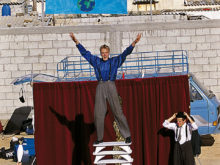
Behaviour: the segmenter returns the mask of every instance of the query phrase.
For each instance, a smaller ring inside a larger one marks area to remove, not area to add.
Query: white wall
[[[122,51],[129,45],[139,32],[143,32],[143,37],[134,50],[134,52],[146,51],[184,49],[188,51],[189,57],[190,71],[194,73],[199,80],[209,89],[211,89],[220,99],[220,20],[195,21],[157,22],[147,22],[143,23],[141,19],[146,19],[146,16],[141,17],[137,15],[137,19],[134,16],[123,19],[120,17],[109,17],[109,21],[117,22],[120,20],[120,25],[116,24],[102,25],[89,25],[58,27],[41,27],[1,29],[0,32],[0,118],[9,118],[14,109],[26,105],[33,106],[32,97],[32,88],[28,85],[24,86],[25,90],[26,100],[24,104],[20,103],[19,96],[20,86],[15,86],[10,83],[16,78],[28,74],[33,70],[34,73],[42,73],[56,75],[56,64],[61,60],[67,56],[74,55],[80,55],[74,44],[70,39],[69,32],[73,31],[84,46],[93,53],[97,54],[100,45],[104,43],[109,44],[113,53],[118,53]],[[138,20],[140,19],[140,23],[134,22],[131,20]],[[89,21],[89,18],[83,21]]]

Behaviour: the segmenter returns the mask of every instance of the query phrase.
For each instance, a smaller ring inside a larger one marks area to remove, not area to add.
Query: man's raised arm
[[[72,32],[68,35],[70,35],[71,39],[75,42],[76,46],[78,49],[80,53],[92,66],[96,66],[96,61],[98,58],[98,57],[91,54],[91,52],[86,50],[80,43]]]
[[[79,43],[79,42],[76,38],[74,34],[71,32],[69,33],[71,34],[69,34],[71,38],[76,44],[77,46]]]
[[[141,33],[139,33],[136,38],[132,43],[133,44],[131,44],[134,48],[137,42],[138,43],[139,42],[141,37]]]

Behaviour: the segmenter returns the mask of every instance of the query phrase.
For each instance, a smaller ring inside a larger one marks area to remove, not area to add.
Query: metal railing
[[[143,52],[133,53],[127,56],[126,60],[123,64],[118,70],[117,79],[126,78],[124,79],[140,78],[153,77],[166,76],[181,75],[188,74],[188,61],[187,52],[184,50],[173,50],[171,51],[161,51]],[[59,81],[83,81],[96,80],[96,79],[93,67],[81,56],[71,56],[63,59],[57,65],[57,73]],[[116,56],[115,54],[110,57]]]

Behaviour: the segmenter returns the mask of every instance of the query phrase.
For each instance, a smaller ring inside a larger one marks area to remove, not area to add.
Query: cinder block
[[[95,40],[84,40],[81,42],[84,47],[87,48],[94,48],[95,46]],[[88,50],[91,51],[91,50],[92,49]]]
[[[17,64],[5,64],[4,66],[4,70],[7,71],[16,71],[18,68]]]
[[[24,63],[24,57],[14,57],[12,58],[11,59],[11,63],[13,64],[17,64]]]
[[[199,59],[195,59],[195,64],[208,64],[209,62],[208,58],[197,58]]]
[[[12,99],[16,100],[19,99],[19,93],[9,92],[5,94],[7,95],[6,96],[5,99],[10,100],[14,100]]]
[[[9,49],[9,42],[1,42],[0,45],[0,50]]]
[[[33,66],[33,70],[38,70],[43,71],[41,70],[46,70],[46,64],[34,63]]]
[[[215,50],[206,50],[208,51],[203,51],[203,57],[214,57],[218,56],[217,51]]]
[[[170,36],[177,36],[175,37],[180,36],[180,29],[175,29],[173,30],[167,30],[167,34],[168,38]]]
[[[0,107],[4,107],[5,106],[6,107],[14,105],[13,102],[13,100],[0,100]]]
[[[180,35],[183,36],[192,36],[196,34],[195,29],[181,29],[180,31]]]
[[[217,71],[218,70],[218,66],[216,65],[203,65],[203,71],[206,71],[204,72],[209,71]]]
[[[13,71],[12,74],[12,78],[17,78],[25,75],[25,71]]]
[[[28,35],[15,35],[15,36],[14,40],[18,42],[19,41],[28,41]]]
[[[122,39],[122,45],[127,46],[130,44],[129,39]]]
[[[70,35],[69,37],[69,33],[64,33],[66,34],[62,34],[62,40],[66,40],[67,41],[71,40]]]
[[[38,46],[39,44],[39,42],[31,41],[33,42],[30,41],[28,42],[24,42],[24,49],[29,49],[36,48],[40,47]]]
[[[5,100],[6,98],[6,94],[8,93],[2,93],[1,91],[0,96],[0,100]],[[1,110],[0,110],[1,113],[3,111]],[[0,79],[0,83],[1,85],[1,81]]]
[[[211,65],[215,64],[219,64],[220,58],[220,57],[215,57],[211,58],[210,56],[209,61],[210,66]]]
[[[220,77],[220,72],[216,71],[212,72],[210,72],[210,78],[213,79],[219,79]]]
[[[213,43],[218,42],[220,41],[220,34],[218,35],[208,35],[204,36],[206,37],[206,42],[211,42],[209,43],[215,42]]]
[[[210,34],[220,34],[220,28],[210,28]]]
[[[67,45],[67,41],[53,41],[53,48],[65,48]]]
[[[136,47],[138,52],[143,52],[152,51],[153,50],[153,46],[152,45],[140,46],[137,45]],[[134,50],[133,52],[135,52]]]
[[[218,85],[217,79],[206,79],[202,80],[204,81],[204,86],[213,86]]]
[[[66,56],[62,56],[61,55],[57,56],[53,56],[54,58],[54,62],[57,63],[64,59],[65,57],[66,59]]]
[[[1,53],[1,57],[13,57],[15,54],[14,50],[10,50],[9,49],[5,50],[2,50]]]
[[[57,40],[58,39],[57,34],[43,34],[43,40]]]
[[[203,65],[190,65],[189,67],[189,71],[192,72],[202,72],[203,70]]]
[[[10,42],[10,49],[23,49],[24,47],[24,43],[22,42]]]
[[[198,72],[194,74],[197,79],[198,79],[201,83],[203,79],[207,79],[211,77],[209,77],[209,72]]]
[[[210,49],[211,45],[210,47],[210,43],[197,43],[197,50],[206,50]]]
[[[70,48],[58,48],[58,55],[67,55],[65,56],[70,55],[72,54],[72,49]]]
[[[166,50],[181,50],[181,44],[167,44],[166,47],[168,48]],[[164,50],[165,50],[165,49]]]
[[[0,38],[0,42],[11,42],[15,41],[15,39],[14,35],[1,35]]]
[[[30,56],[42,56],[43,54],[43,49],[38,49],[40,48],[36,49],[32,49],[28,50],[30,51]]]
[[[216,49],[216,50],[220,48],[220,42],[214,42],[216,43],[211,43],[211,50]]]
[[[196,51],[192,50],[194,51],[187,51],[188,53],[189,58],[199,58],[203,56],[203,51]]]
[[[74,35],[78,38],[76,39],[79,39],[79,41],[86,39],[87,39],[87,33],[78,33]],[[71,38],[70,39],[71,41]]]
[[[19,64],[18,66],[19,70],[23,71],[28,70],[32,70],[32,64]]]
[[[177,43],[190,43],[191,41],[190,37],[177,37]]]
[[[162,51],[166,50],[166,45],[165,44],[155,45],[157,44],[153,45],[153,51]]]
[[[126,39],[130,38],[129,37],[129,32],[122,32],[123,36],[122,37]]]
[[[45,65],[47,66],[47,70],[56,70],[57,68],[57,64],[53,63],[49,63]]]
[[[0,91],[3,93],[12,92],[12,85],[7,85],[3,86],[0,86]],[[1,100],[0,99],[0,101],[1,101]]]
[[[43,40],[42,35],[43,34],[30,34],[28,35],[29,41],[42,41]]]
[[[87,39],[91,40],[100,39],[100,33],[87,33],[86,38]]]
[[[22,56],[20,57],[24,56],[22,57],[28,56],[29,52],[28,53],[28,49],[23,49],[21,50],[15,50],[15,56]]]
[[[49,49],[43,49],[43,54],[47,56],[52,55],[57,55],[57,49],[56,48],[53,48]]]
[[[167,44],[172,44],[170,43],[176,44],[177,42],[177,38],[175,37],[160,37],[159,37],[161,41],[162,39],[162,43]]]
[[[157,36],[159,37],[163,37],[167,36],[167,31],[165,30],[157,30]]]
[[[0,67],[0,72],[4,71],[3,70],[3,64],[1,64]]]
[[[143,33],[143,37],[157,37],[157,35],[158,35],[156,30],[147,30],[147,31]],[[133,35],[130,34],[130,38],[135,38],[137,34],[138,33],[132,33]],[[171,34],[170,36],[172,36]],[[167,36],[168,36],[168,35],[167,34]]]
[[[11,78],[11,72],[9,71],[2,71],[4,72],[0,72],[0,78],[4,79],[7,78]],[[1,91],[1,90],[0,89],[0,91]]]
[[[72,41],[67,41],[67,47],[70,48],[68,47],[72,48],[76,47],[76,44],[71,40]]]
[[[29,63],[27,64],[32,63],[30,64],[38,63],[39,62],[38,57],[27,57],[24,59],[24,63]]]
[[[53,63],[53,56],[42,56],[40,59],[40,63]]]
[[[161,37],[150,37],[146,39],[146,44],[154,44],[152,45],[156,44],[159,45],[157,44],[162,44],[162,40]]]
[[[204,36],[191,36],[191,39],[192,43],[204,43],[206,39],[207,38],[203,35]]]
[[[52,41],[41,41],[39,44],[39,48],[52,48],[53,46],[52,45]]]
[[[186,44],[181,44],[181,49],[184,50],[188,50],[186,51],[192,50],[196,50],[196,44],[194,43],[190,43]]]
[[[200,29],[196,29],[196,35],[203,35],[210,34],[210,29],[208,28],[198,28]]]

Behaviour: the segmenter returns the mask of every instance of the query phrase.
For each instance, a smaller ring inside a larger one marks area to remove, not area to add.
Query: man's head
[[[180,128],[186,121],[186,117],[187,118],[184,114],[184,112],[178,112],[176,116],[177,120],[177,124]]]
[[[103,44],[100,48],[100,53],[102,57],[103,60],[106,61],[108,60],[109,56],[110,50],[109,46],[108,46],[104,44],[104,46]]]

